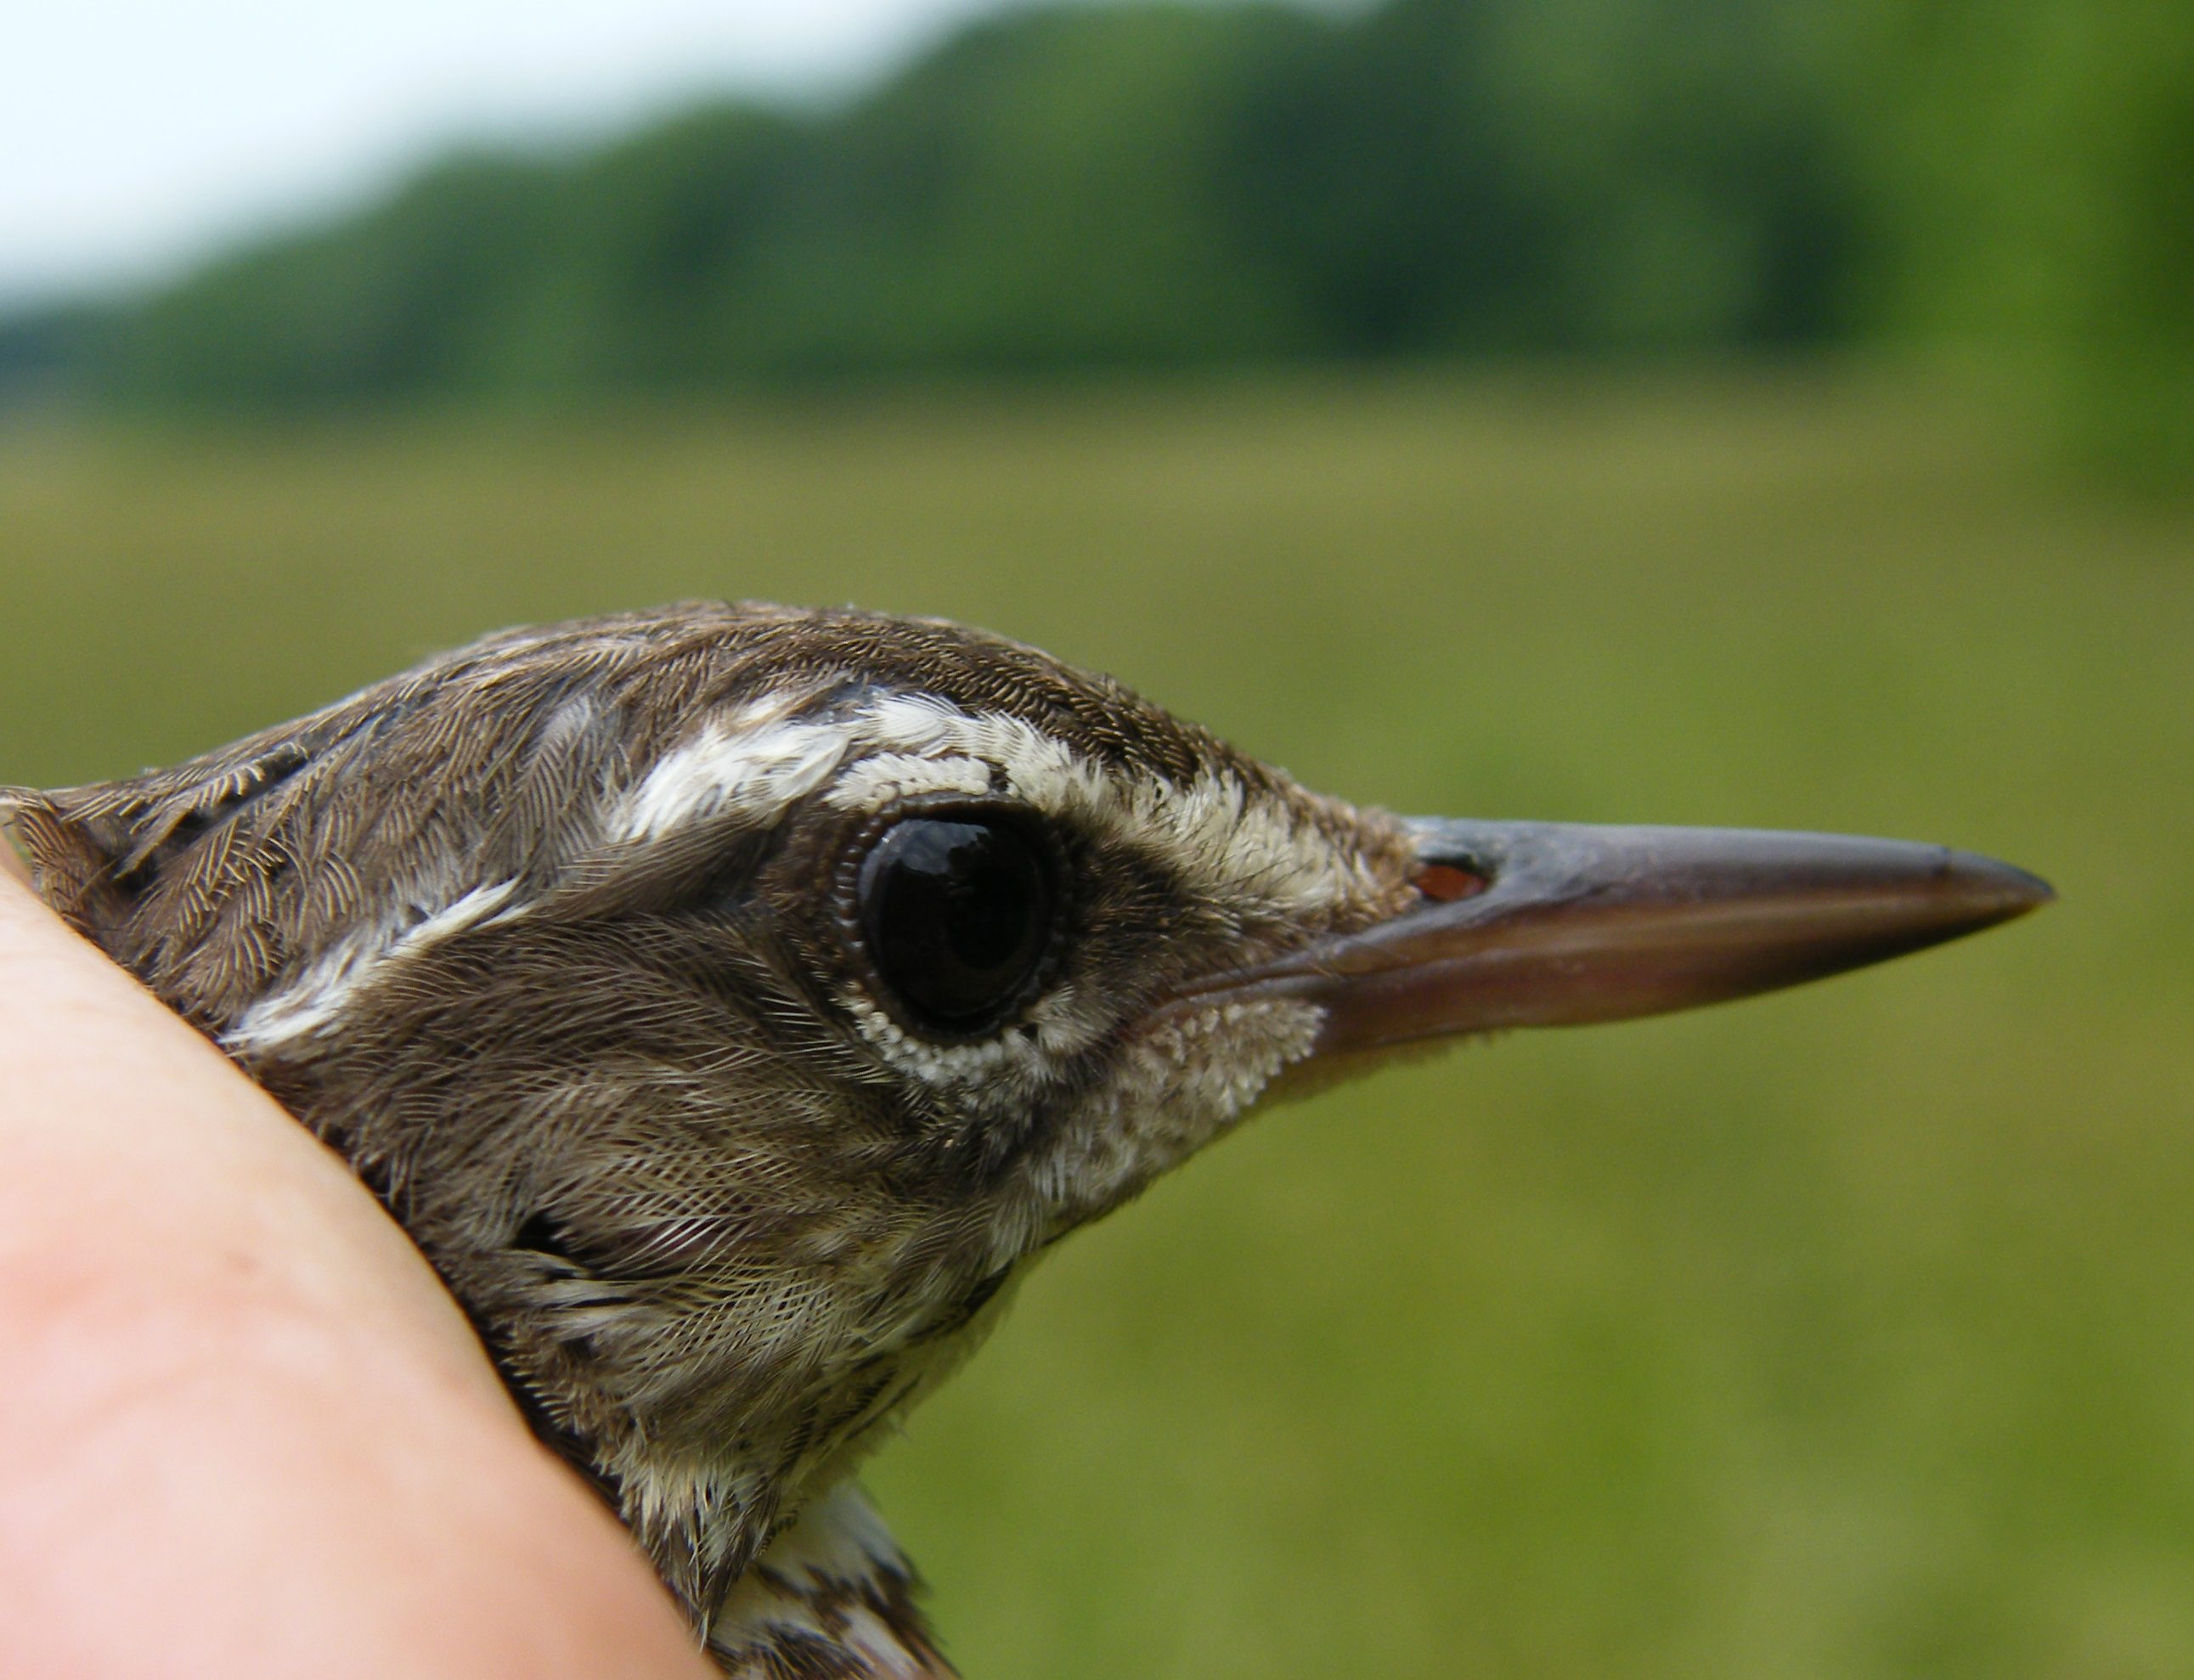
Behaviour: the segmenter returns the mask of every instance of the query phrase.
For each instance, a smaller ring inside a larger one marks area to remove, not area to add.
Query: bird
[[[2011,865],[1934,846],[1823,834],[1406,817],[1323,796],[1127,690],[1018,643],[941,621],[750,603],[692,603],[492,634],[312,714],[166,769],[71,789],[0,789],[0,817],[44,899],[335,1148],[405,1228],[463,1307],[530,1423],[615,1509],[727,1675],[918,1680],[953,1672],[917,1602],[918,1577],[859,1488],[863,1457],[984,1339],[1032,1262],[1285,1092],[1376,1064],[1399,1048],[1508,1029],[1617,1020],[1766,991],[1921,949],[2033,910],[2052,891]]]

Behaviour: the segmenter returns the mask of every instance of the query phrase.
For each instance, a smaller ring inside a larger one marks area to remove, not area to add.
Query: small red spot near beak
[[[1472,897],[1486,891],[1490,882],[1484,876],[1444,863],[1426,865],[1415,878],[1414,885],[1423,896],[1436,902],[1449,903]]]

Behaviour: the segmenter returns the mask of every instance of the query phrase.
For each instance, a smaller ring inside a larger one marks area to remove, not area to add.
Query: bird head
[[[1405,820],[1319,796],[1122,689],[1020,645],[939,622],[751,605],[696,605],[493,637],[307,717],[170,770],[87,788],[11,795],[10,821],[46,896],[340,1150],[405,1225],[465,1306],[539,1429],[598,1482],[704,1628],[760,1555],[982,1336],[1030,1259],[1226,1132],[1275,1090],[1413,1041],[1511,1026],[1620,1018],[1769,989],[1950,937],[2030,909],[2047,889],[2008,867],[1932,847],[1813,836]]]

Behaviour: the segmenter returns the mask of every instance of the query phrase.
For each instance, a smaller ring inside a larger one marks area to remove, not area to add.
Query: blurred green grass
[[[872,1485],[937,1586],[937,1613],[970,1676],[2168,1677],[2194,1666],[2194,508],[2090,502],[2050,479],[1986,411],[1887,380],[1795,371],[1582,381],[1404,378],[830,398],[738,414],[352,424],[179,435],[21,431],[0,439],[0,780],[70,782],[169,760],[315,703],[491,626],[699,594],[842,601],[975,621],[1105,668],[1339,794],[1454,814],[1841,828],[1939,840],[2003,855],[2057,879],[2065,902],[2034,922],[1859,978],[1686,1018],[1502,1041],[1275,1113],[1039,1270],[1000,1339],[876,1461]]]

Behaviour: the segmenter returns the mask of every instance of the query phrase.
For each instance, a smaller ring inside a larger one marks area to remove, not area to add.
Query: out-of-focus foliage
[[[2123,0],[1849,0],[1853,29],[1846,49],[1845,90],[1858,178],[1865,181],[1889,260],[1867,278],[1887,322],[1955,345],[2046,398],[2071,443],[2111,464],[2152,474],[2194,469],[2194,6]]]
[[[114,323],[111,314],[90,304],[52,306],[0,320],[0,414],[13,402],[37,401],[56,393],[65,393],[79,382],[84,369],[98,365]]]
[[[1825,105],[1790,63],[1780,26],[1756,9],[1633,0],[1557,0],[1544,5],[1402,0],[1348,23],[1281,8],[1144,5],[1015,12],[970,29],[852,108],[824,115],[706,109],[572,162],[456,159],[356,221],[244,253],[152,303],[132,323],[112,374],[136,395],[256,405],[439,393],[710,388],[759,380],[899,369],[1019,370],[1470,349],[1582,348],[1818,337],[1831,330],[1852,215],[1831,186]]]
[[[692,112],[590,156],[453,158],[364,215],[244,250],[73,343],[76,364],[107,393],[147,404],[267,407],[700,390],[906,370],[987,371],[1409,355],[1639,353],[1900,337],[1961,348],[2048,406],[2082,447],[2151,468],[2194,460],[2194,9],[2123,0],[1402,0],[1341,18],[1269,4],[1184,4],[1139,3],[1015,10],[968,29],[861,100],[830,112],[724,105]]]

